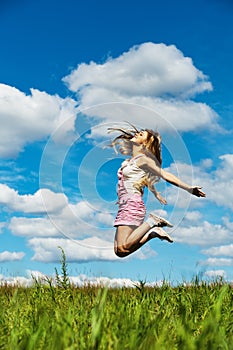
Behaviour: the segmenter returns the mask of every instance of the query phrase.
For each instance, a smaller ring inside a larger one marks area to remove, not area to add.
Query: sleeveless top
[[[137,183],[146,175],[145,171],[138,167],[136,162],[138,158],[140,158],[144,154],[140,154],[130,159],[125,160],[121,165],[121,167],[118,171],[118,196],[119,198],[123,196],[128,195],[138,194],[141,196],[142,194],[138,189],[133,186]]]

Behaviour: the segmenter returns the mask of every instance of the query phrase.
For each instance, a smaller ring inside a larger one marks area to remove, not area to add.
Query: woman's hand
[[[166,205],[167,203],[166,199],[159,194],[161,193],[157,193],[156,196],[156,197],[159,201],[160,203]]]
[[[148,188],[154,195],[160,203],[166,205],[167,203],[166,199],[158,192],[154,185],[150,186],[149,184]]]
[[[194,195],[198,197],[206,197],[206,195],[202,190],[201,191],[202,187],[196,186],[192,187],[187,191]]]

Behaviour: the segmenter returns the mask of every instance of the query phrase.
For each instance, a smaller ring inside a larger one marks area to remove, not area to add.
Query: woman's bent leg
[[[153,238],[158,238],[162,240],[165,240],[171,243],[174,241],[172,239],[162,228],[158,227],[151,228],[147,222],[145,222],[138,227],[134,226],[118,226],[116,231],[114,245],[114,250],[116,255],[120,257],[126,257],[140,248],[147,242]]]
[[[138,227],[134,226],[125,226],[127,225],[118,226],[116,232],[115,236],[114,249],[116,255],[120,257],[124,257],[132,253],[138,249],[150,239],[149,237],[144,237],[148,231],[149,231],[150,227],[148,223],[144,222],[143,224]]]

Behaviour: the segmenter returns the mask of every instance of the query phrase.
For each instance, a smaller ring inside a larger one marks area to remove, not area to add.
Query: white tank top
[[[133,158],[125,160],[122,164],[121,167],[122,172],[124,181],[124,187],[128,194],[141,194],[141,192],[133,186],[137,183],[146,175],[145,171],[138,167],[136,162],[139,157],[143,156],[143,154],[139,154]]]

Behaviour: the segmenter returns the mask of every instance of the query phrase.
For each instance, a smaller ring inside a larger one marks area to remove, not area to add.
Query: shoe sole
[[[173,224],[172,224],[167,220],[163,218],[153,214],[149,214],[156,220],[159,221],[157,226],[159,227],[163,227],[165,226],[169,227],[173,227]]]
[[[162,232],[159,229],[158,231],[154,230],[153,233],[154,238],[159,238],[161,240],[165,240],[171,243],[173,243],[173,241],[171,237],[164,231],[161,228]]]
[[[171,243],[173,243],[174,242],[171,237],[167,234],[165,235],[161,235],[157,233],[156,234],[157,238],[159,238],[161,240],[165,240]]]

